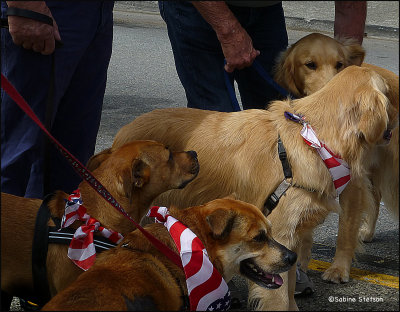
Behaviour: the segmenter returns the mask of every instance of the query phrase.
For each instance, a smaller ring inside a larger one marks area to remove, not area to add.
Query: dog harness
[[[284,174],[284,178],[282,182],[278,186],[277,188],[266,200],[263,207],[263,215],[268,216],[277,205],[281,197],[285,194],[287,190],[292,184],[292,173],[290,165],[287,158],[287,154],[284,146],[279,135],[278,138],[278,152],[279,158],[281,162]]]
[[[169,210],[165,207],[159,207],[153,206],[146,215],[149,217],[155,217],[157,223],[162,223],[168,230],[180,254],[185,274],[190,303],[190,311],[211,311],[218,310],[225,311],[229,309],[230,305],[230,293],[227,285],[223,278],[210,261],[206,250],[202,242],[192,231],[179,221],[173,217],[169,215]]]
[[[72,224],[75,220],[79,220],[85,222],[85,224],[81,226],[75,231],[68,250],[68,256],[77,266],[86,271],[88,269],[94,264],[96,256],[96,252],[94,244],[94,240],[93,236],[95,231],[98,232],[112,242],[116,244],[122,241],[123,237],[120,233],[107,229],[101,226],[99,221],[87,214],[86,209],[82,204],[81,195],[79,189],[73,192],[68,198],[66,203],[65,212],[61,222],[61,228],[65,228]]]
[[[35,224],[35,229],[32,246],[32,271],[34,290],[34,296],[26,299],[33,302],[41,307],[51,299],[47,277],[46,263],[48,248],[48,244],[64,244],[69,245],[73,238],[76,229],[68,228],[61,228],[61,221],[59,218],[51,216],[48,204],[51,199],[54,195],[52,192],[45,197],[37,213]],[[107,250],[116,246],[117,244],[105,237],[96,235],[93,239],[93,243],[97,253]],[[48,222],[51,217],[56,226],[48,226]]]
[[[311,147],[315,148],[327,167],[331,175],[337,194],[339,196],[349,182],[351,177],[349,165],[341,158],[333,153],[325,144],[318,139],[313,129],[305,120],[305,118],[299,115],[293,114],[286,111],[283,115],[289,120],[303,124],[301,134],[305,142]],[[292,172],[287,157],[286,151],[280,138],[278,135],[278,150],[279,158],[281,162],[285,178],[279,185],[275,191],[266,199],[263,209],[263,214],[267,216],[277,205],[281,197],[292,184]]]

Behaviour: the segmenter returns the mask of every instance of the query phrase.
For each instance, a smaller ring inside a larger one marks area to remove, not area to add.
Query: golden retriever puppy
[[[381,76],[369,69],[351,65],[333,77],[325,87],[310,96],[296,100],[276,101],[271,103],[268,110],[250,110],[228,113],[185,108],[159,109],[140,116],[117,133],[113,144],[114,148],[136,139],[153,139],[164,143],[172,148],[196,150],[201,168],[198,176],[181,192],[169,191],[158,197],[157,202],[182,208],[196,205],[234,193],[242,200],[263,209],[265,201],[284,179],[281,161],[278,156],[278,136],[284,144],[293,174],[291,185],[268,217],[272,224],[272,235],[280,243],[295,252],[302,243],[303,237],[311,234],[314,228],[323,221],[330,212],[340,210],[336,200],[337,194],[330,173],[316,150],[305,143],[301,135],[302,125],[285,118],[285,111],[303,115],[322,141],[336,154],[341,156],[351,168],[351,181],[341,194],[340,199],[346,198],[345,204],[351,206],[365,199],[366,174],[370,151],[375,145],[384,143],[384,133],[394,126],[392,107],[388,105],[387,84]],[[296,268],[282,275],[285,282],[278,290],[266,290],[254,284],[250,286],[249,300],[252,308],[263,310],[297,310],[294,296]],[[348,196],[355,194],[354,189],[359,189],[356,196]]]
[[[275,68],[275,80],[298,98],[314,93],[320,89],[339,72],[349,65],[360,65],[374,70],[384,78],[389,86],[388,95],[391,105],[395,108],[398,116],[399,102],[399,77],[390,71],[370,64],[362,63],[365,55],[364,49],[352,40],[336,40],[325,35],[317,33],[313,33],[301,39],[295,43],[287,50],[281,54]],[[398,159],[398,126],[393,131],[393,137],[389,145],[378,147],[371,152],[371,157],[373,164],[370,170],[370,178],[372,185],[372,196],[370,195],[366,205],[358,204],[349,211],[344,210],[340,216],[337,251],[331,267],[323,274],[323,278],[336,283],[349,281],[350,264],[355,254],[355,249],[358,243],[357,236],[363,241],[371,241],[373,237],[381,199],[386,207],[398,218],[399,209],[398,194],[399,180]],[[306,271],[311,254],[312,236],[304,241],[304,245],[299,255],[299,260],[304,271]],[[362,226],[355,224],[353,220],[360,220],[354,214],[362,214],[364,218]]]
[[[399,129],[398,122],[392,131],[392,135],[389,144],[375,147],[370,154],[372,162],[369,168],[369,179],[372,184],[370,188],[372,195],[365,204],[360,203],[349,209],[343,209],[339,217],[339,226],[337,243],[335,256],[331,265],[322,275],[323,279],[337,283],[349,281],[350,270],[352,260],[355,256],[355,250],[358,244],[357,237],[362,241],[371,241],[373,237],[381,200],[385,203],[385,207],[391,212],[394,217],[398,219],[399,212]],[[388,85],[388,91],[387,96],[395,113],[394,117],[398,118],[399,106],[399,77],[390,71],[373,65],[363,63],[362,66],[371,69],[380,74],[384,78]],[[354,223],[354,219],[359,220],[358,215],[362,215],[364,223]]]

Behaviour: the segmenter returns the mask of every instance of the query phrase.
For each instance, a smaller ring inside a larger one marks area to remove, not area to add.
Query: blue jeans
[[[99,128],[104,94],[106,85],[107,71],[112,49],[113,23],[113,1],[48,1],[47,3],[58,26],[64,46],[55,50],[55,73],[54,104],[50,130],[53,136],[85,165],[94,152],[97,133]],[[1,95],[1,192],[34,198],[43,198],[43,154],[44,134],[2,90]],[[45,56],[14,44],[7,29],[1,29],[1,71],[21,94],[37,115],[44,122],[46,103],[50,79],[52,56]],[[50,159],[50,190],[62,190],[69,193],[77,187],[81,179],[70,165],[52,145]],[[5,1],[1,1],[3,18],[5,15]]]
[[[211,27],[202,17],[189,1],[159,1],[159,7],[161,15],[167,25],[168,33],[172,48],[177,72],[186,94],[188,107],[229,112],[234,109],[224,81],[224,56],[215,32]],[[271,73],[274,62],[279,53],[287,48],[288,40],[282,5],[281,3],[263,8],[253,8],[229,6],[233,13],[252,39],[254,48],[261,52],[257,59],[267,72]],[[237,82],[242,103],[244,109],[257,108],[265,108],[270,101],[278,98],[277,92],[259,76],[253,67],[234,71],[234,78]]]

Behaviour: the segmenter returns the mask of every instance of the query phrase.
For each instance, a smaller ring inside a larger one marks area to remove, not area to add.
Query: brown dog
[[[358,65],[372,69],[384,78],[389,87],[387,95],[391,104],[399,112],[399,78],[393,72],[370,64],[362,63],[365,55],[364,49],[352,40],[336,40],[322,34],[314,33],[301,39],[280,55],[279,60],[275,68],[275,80],[295,96],[302,97],[314,93],[320,89],[339,72],[349,65]],[[340,216],[337,247],[336,255],[330,268],[323,274],[323,278],[336,283],[348,281],[352,258],[354,258],[359,236],[362,241],[371,241],[373,237],[381,199],[386,206],[398,219],[399,209],[398,193],[399,183],[399,159],[398,150],[399,129],[397,126],[393,131],[393,136],[388,145],[377,147],[372,151],[370,156],[373,162],[370,172],[370,179],[372,183],[372,193],[365,205],[360,203],[352,207],[350,211],[342,210]],[[304,271],[306,271],[311,254],[312,238],[309,238],[299,254],[299,260]],[[361,214],[365,218],[360,230]]]
[[[181,188],[196,177],[199,169],[196,152],[172,152],[162,144],[152,141],[136,141],[117,148],[109,149],[92,157],[88,163],[88,168],[124,208],[129,215],[138,221],[148,209],[152,201],[161,193],[173,188]],[[1,198],[1,281],[2,297],[4,293],[28,299],[32,297],[33,292],[32,269],[32,240],[35,229],[35,218],[42,201],[38,199],[29,199],[2,193]],[[124,234],[131,232],[136,227],[98,194],[85,180],[79,186],[82,196],[83,203],[87,209],[88,214],[100,221],[101,225]],[[54,295],[72,282],[82,271],[67,256],[67,245],[50,244],[48,248],[47,261],[47,274],[51,295]],[[52,217],[62,218],[68,194],[58,191],[50,201],[49,206]],[[55,225],[50,218],[49,225]],[[79,224],[83,222],[77,221],[73,225]]]
[[[101,254],[93,267],[83,274],[66,289],[55,296],[43,309],[49,311],[76,310],[119,310],[154,310],[177,311],[185,307],[184,297],[188,296],[184,272],[169,260],[144,237],[142,233],[137,230],[128,235],[119,246]],[[227,283],[234,274],[239,274],[267,288],[278,288],[280,284],[273,281],[272,276],[278,281],[277,274],[288,270],[296,261],[297,255],[272,239],[270,225],[266,218],[257,207],[231,198],[224,198],[212,201],[204,205],[188,208],[183,210],[171,209],[170,214],[191,229],[203,243],[212,262],[223,277]],[[178,253],[173,241],[166,228],[160,224],[146,225],[147,230]]]
[[[314,149],[305,144],[300,134],[302,126],[283,117],[285,111],[302,114],[313,127],[321,140],[335,153],[340,155],[350,165],[352,177],[351,182],[341,194],[341,200],[352,194],[354,188],[360,188],[359,195],[365,191],[367,162],[370,150],[377,144],[384,144],[384,132],[393,127],[397,117],[386,97],[387,86],[384,80],[372,70],[351,65],[339,73],[321,90],[307,97],[292,101],[276,101],[271,103],[268,110],[247,110],[239,112],[227,113],[184,108],[160,109],[143,115],[121,129],[116,136],[112,146],[116,147],[135,139],[155,139],[175,148],[192,148],[197,151],[202,168],[198,177],[181,192],[169,191],[160,196],[157,201],[169,205],[175,204],[180,208],[190,205],[200,204],[235,192],[240,200],[251,203],[262,209],[267,197],[274,191],[284,178],[281,162],[278,157],[277,142],[279,135],[286,149],[287,155],[293,174],[292,184],[268,218],[272,224],[273,237],[294,252],[302,243],[302,238],[311,234],[313,229],[331,212],[339,209],[331,176],[320,157]],[[288,282],[279,289],[266,291],[256,285],[251,287],[250,300],[260,300],[256,308],[264,310],[273,309],[285,310],[297,308],[294,298],[295,278],[295,269],[290,269]],[[350,197],[345,204],[352,205],[363,198]]]

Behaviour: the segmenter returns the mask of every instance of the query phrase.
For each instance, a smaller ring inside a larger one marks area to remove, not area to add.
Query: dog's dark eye
[[[317,66],[314,62],[309,62],[305,64],[309,69],[316,70]]]
[[[338,61],[335,67],[337,70],[338,70],[343,67],[343,63],[339,61]]]
[[[259,242],[266,242],[267,240],[267,236],[265,231],[263,230],[261,230],[258,235],[253,238],[254,241]]]

